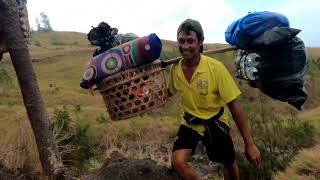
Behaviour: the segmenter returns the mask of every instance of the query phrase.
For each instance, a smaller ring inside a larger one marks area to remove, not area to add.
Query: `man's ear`
[[[202,53],[203,53],[204,47],[203,46],[204,38],[202,38],[199,42],[200,47],[199,52]]]
[[[203,46],[204,39],[203,41],[203,39],[199,41],[201,47],[202,46]]]

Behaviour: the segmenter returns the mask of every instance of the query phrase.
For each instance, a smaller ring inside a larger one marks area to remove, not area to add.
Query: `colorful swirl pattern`
[[[153,33],[148,36],[141,37],[136,39],[120,45],[98,55],[89,60],[85,65],[83,74],[80,85],[81,87],[87,89],[89,88],[101,80],[107,77],[124,70],[138,66],[150,63],[159,58],[162,49],[162,45],[161,41],[157,35]]]

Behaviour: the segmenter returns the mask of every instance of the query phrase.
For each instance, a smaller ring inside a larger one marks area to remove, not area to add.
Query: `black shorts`
[[[219,123],[213,123],[215,131],[213,134],[212,140],[210,143],[209,140],[208,135],[202,136],[192,129],[184,125],[181,125],[178,131],[176,140],[173,147],[173,152],[180,149],[191,149],[193,155],[199,141],[202,141],[205,147],[207,152],[208,158],[212,161],[225,164],[231,164],[235,162],[235,152],[232,139],[229,133],[230,128],[226,124],[221,121],[216,121]]]

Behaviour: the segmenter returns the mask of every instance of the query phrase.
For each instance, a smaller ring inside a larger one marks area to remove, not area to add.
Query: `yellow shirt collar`
[[[193,75],[191,80],[199,73],[205,73],[207,68],[207,63],[204,61],[206,61],[202,54],[200,56],[200,61]],[[181,58],[181,61],[180,59],[178,66],[179,64],[179,71],[182,73],[178,73],[178,76],[183,79],[186,80],[184,76],[184,74],[182,68],[182,64],[183,58]]]

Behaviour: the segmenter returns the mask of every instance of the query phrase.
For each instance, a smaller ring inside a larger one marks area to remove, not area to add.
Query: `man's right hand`
[[[261,155],[259,150],[258,149],[255,144],[253,144],[251,145],[245,146],[245,153],[246,157],[250,163],[254,165],[255,167],[259,167],[261,159]]]

